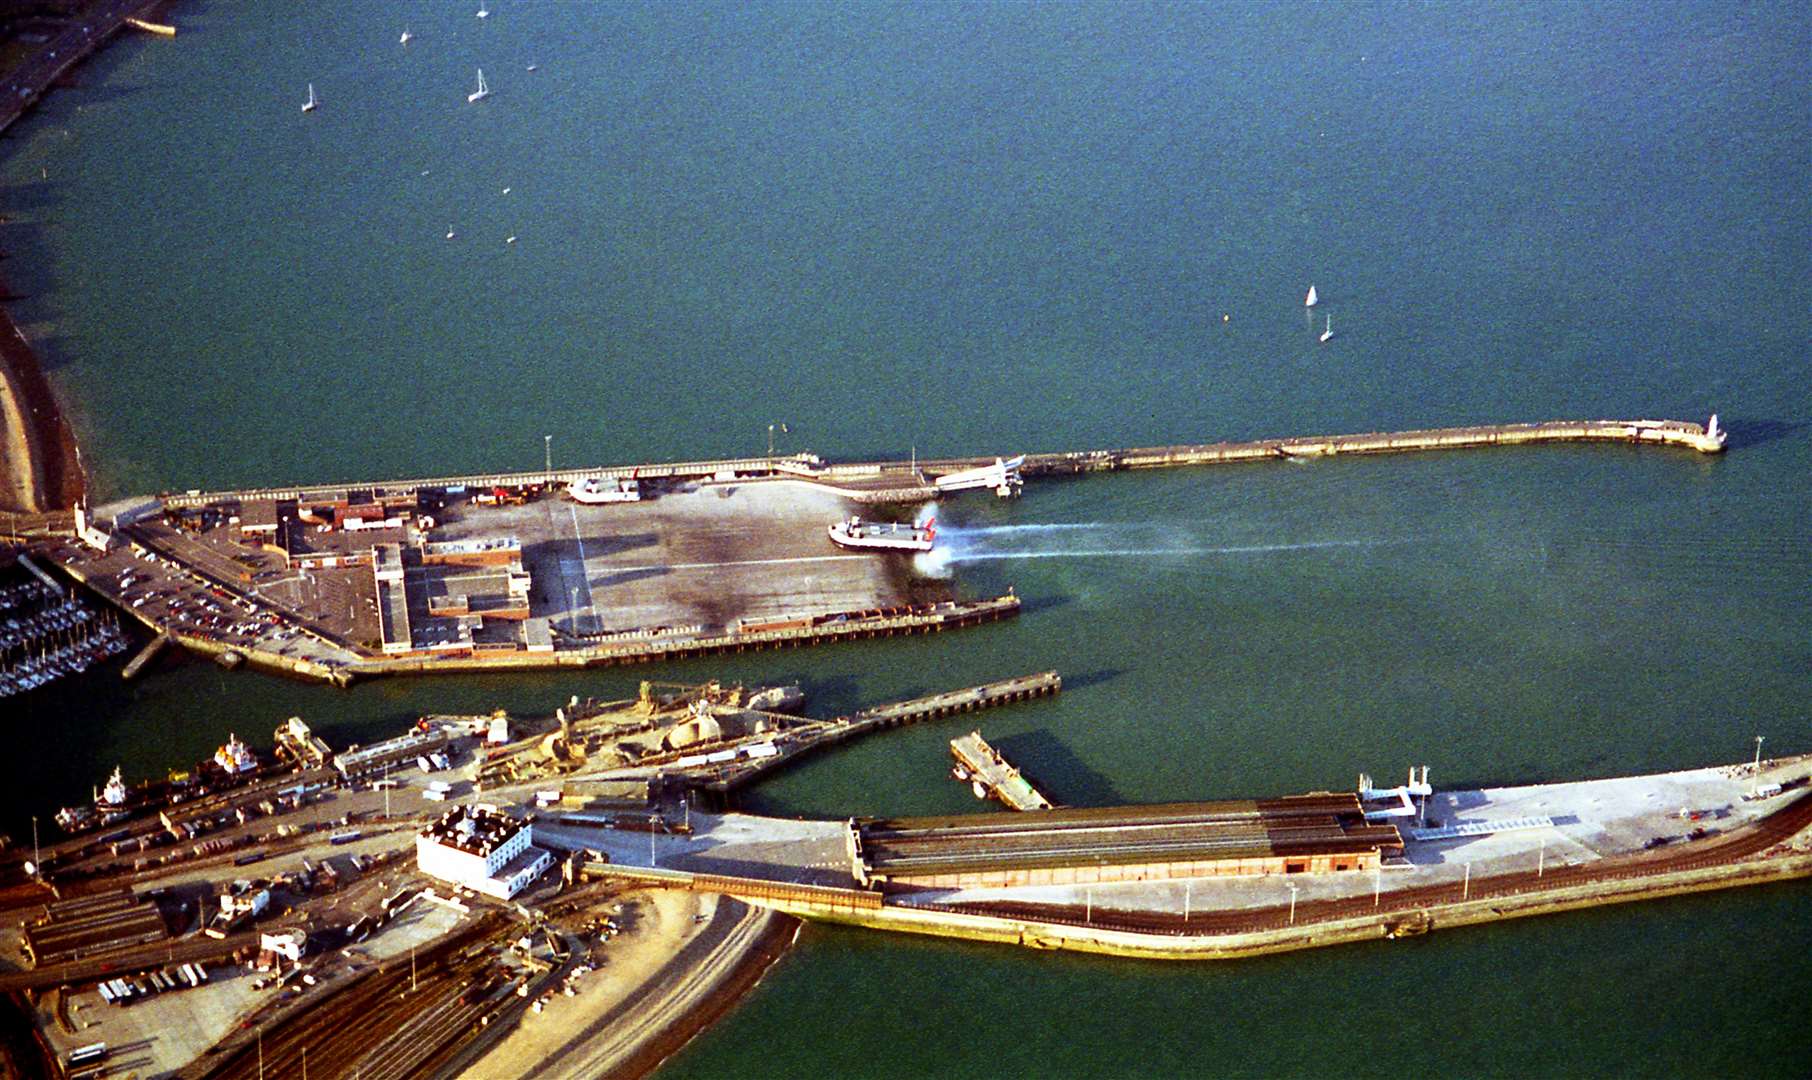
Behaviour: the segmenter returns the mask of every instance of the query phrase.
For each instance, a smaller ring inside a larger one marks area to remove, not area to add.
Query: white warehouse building
[[[502,813],[496,807],[482,804],[455,806],[417,835],[418,868],[425,874],[505,900],[523,890],[553,863],[552,853],[532,846],[532,826]]]

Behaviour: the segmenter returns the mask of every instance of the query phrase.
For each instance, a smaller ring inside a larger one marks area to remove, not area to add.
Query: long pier
[[[1094,472],[1298,459],[1347,454],[1376,454],[1575,442],[1608,442],[1679,447],[1710,454],[1724,450],[1727,433],[1715,424],[1715,416],[1706,424],[1664,419],[1616,420],[1572,420],[1336,435],[1317,435],[1197,444],[1027,454],[1021,472],[1028,477],[1066,476]],[[448,475],[421,478],[162,494],[158,499],[169,508],[195,508],[224,501],[306,499],[352,490],[405,494],[417,491],[564,484],[588,478],[738,482],[766,479],[792,479],[827,485],[862,501],[924,501],[937,496],[929,481],[939,475],[991,465],[997,455],[932,459],[828,464],[812,454]]]
[[[1063,683],[1057,671],[1047,671],[924,696],[870,708],[822,722],[814,727],[802,729],[775,743],[779,752],[769,757],[737,757],[734,761],[707,765],[706,780],[699,786],[721,795],[769,771],[790,765],[804,756],[847,740],[888,728],[997,707],[1059,694]]]

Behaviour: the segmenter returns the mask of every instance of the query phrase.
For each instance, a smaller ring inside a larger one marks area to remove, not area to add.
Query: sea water
[[[1066,677],[1061,697],[967,719],[1059,801],[1087,805],[1329,790],[1426,762],[1437,786],[1518,783],[1681,768],[1812,749],[1808,732],[1812,380],[1807,379],[1812,54],[1804,21],[1787,5],[1156,6],[498,4],[482,22],[456,4],[248,8],[178,4],[178,39],[122,39],[18,127],[0,162],[12,302],[73,415],[98,494],[411,475],[700,457],[807,448],[837,458],[1013,453],[1519,420],[1719,414],[1733,434],[1727,455],[1617,446],[1550,447],[1229,466],[1032,484],[1015,504],[974,492],[938,506],[946,573],[975,596],[1013,588],[1027,603],[1018,620],[942,635],[612,672],[378,682],[340,691],[187,663],[125,685],[108,673],[16,700],[13,780],[1,800],[14,839],[118,765],[144,777],[300,715],[337,745],[397,729],[425,711],[548,711],[571,695],[633,696],[638,679],[804,681],[818,714],[1051,667]],[[1348,1068],[1477,1075],[1790,1073],[1808,1049],[1799,992],[1811,974],[1806,889],[1789,884],[1224,965],[1170,965],[1044,954],[814,927],[744,1005],[665,1068],[670,1075],[1317,1075]],[[854,742],[742,794],[745,809],[821,817],[978,809],[946,772],[951,721]],[[465,102],[481,66],[492,96]]]

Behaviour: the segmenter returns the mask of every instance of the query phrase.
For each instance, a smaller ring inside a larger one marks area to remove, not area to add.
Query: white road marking
[[[619,573],[649,570],[676,570],[709,569],[732,567],[862,560],[872,558],[864,555],[829,555],[825,556],[799,557],[676,564],[654,564],[639,566],[609,566],[609,572]]]

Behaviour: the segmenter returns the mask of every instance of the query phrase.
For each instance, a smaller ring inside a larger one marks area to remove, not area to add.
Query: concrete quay
[[[50,553],[69,572],[147,626],[196,652],[244,661],[267,670],[339,682],[386,675],[595,667],[939,631],[1010,617],[1021,609],[1016,595],[960,599],[948,581],[920,575],[909,558],[839,550],[824,530],[852,512],[852,501],[817,484],[781,477],[757,483],[682,481],[644,487],[645,497],[632,502],[590,506],[540,493],[504,501],[483,492],[438,492],[381,528],[338,528],[311,516],[318,503],[262,504],[270,524],[261,526],[251,503],[217,501],[177,522],[156,513],[113,529],[114,546],[104,553],[68,544]],[[260,526],[281,535],[257,537]]]
[[[845,824],[692,814],[692,835],[659,837],[575,830],[572,843],[608,853],[598,872],[689,889],[721,891],[796,915],[883,929],[1022,945],[1161,959],[1223,959],[1363,940],[1394,939],[1443,928],[1812,876],[1812,755],[1715,768],[1518,788],[1441,792],[1430,799],[1426,813],[1473,829],[1430,828],[1433,840],[1409,841],[1403,862],[1372,872],[1276,874],[1085,885],[907,891],[855,888]]]

